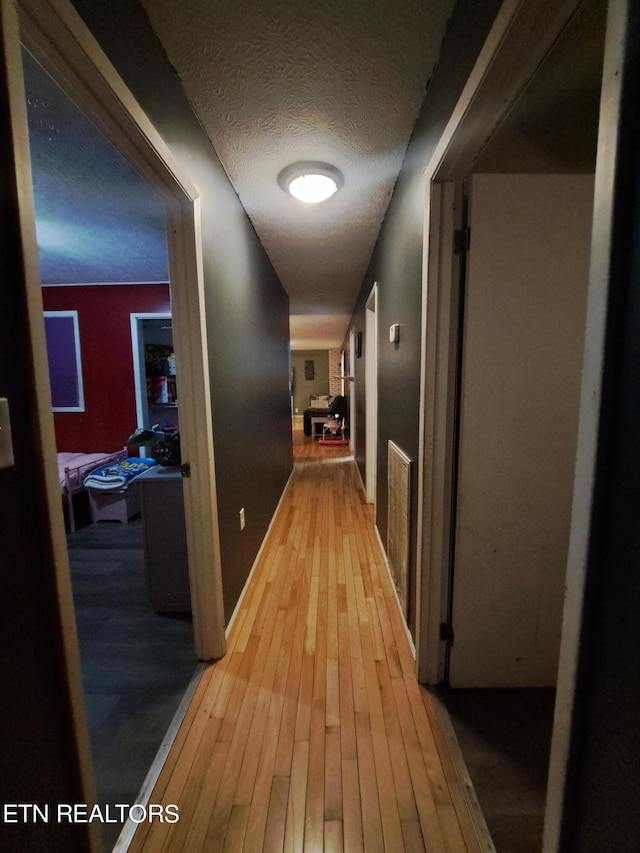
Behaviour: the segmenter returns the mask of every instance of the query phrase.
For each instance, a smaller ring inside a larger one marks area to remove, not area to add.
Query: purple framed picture
[[[53,412],[85,412],[79,336],[78,311],[44,311],[44,317]]]

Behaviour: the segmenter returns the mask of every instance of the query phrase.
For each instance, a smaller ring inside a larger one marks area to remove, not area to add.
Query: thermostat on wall
[[[392,343],[399,343],[399,328],[400,328],[399,324],[392,324],[389,328],[389,341]]]

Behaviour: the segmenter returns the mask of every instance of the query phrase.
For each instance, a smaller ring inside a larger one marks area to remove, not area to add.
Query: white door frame
[[[355,345],[356,333],[355,329],[351,329],[349,336],[349,380],[351,383],[349,391],[349,444],[351,452],[355,455],[356,449],[356,399],[355,382],[354,378],[355,374]]]
[[[377,303],[378,285],[375,281],[366,303],[365,318],[365,390],[366,412],[365,467],[365,480],[366,502],[376,505],[376,497],[378,434],[378,326]]]
[[[585,335],[586,342],[582,378],[574,483],[572,515],[555,710],[546,801],[543,851],[552,853],[560,848],[560,835],[567,791],[567,774],[578,674],[578,652],[583,643],[583,617],[587,562],[592,546],[590,538],[594,501],[595,468],[599,441],[606,328],[612,258],[615,254],[614,232],[620,228],[613,219],[620,207],[615,188],[619,181],[619,161],[612,153],[619,151],[619,117],[626,75],[621,69],[637,46],[631,42],[628,23],[631,0],[611,0],[608,9],[595,181],[594,214]]]
[[[451,244],[443,223],[452,221],[453,181],[470,174],[474,158],[518,96],[578,5],[578,1],[557,3],[546,0],[528,4],[505,0],[431,161],[426,168],[422,324],[422,356],[419,478],[417,666],[418,677],[422,683],[437,683],[441,667],[440,621],[445,617],[443,587],[448,575],[449,502],[451,487],[451,451],[447,427],[453,413],[454,352],[456,291],[445,265],[450,264]],[[609,10],[598,148],[591,262],[573,508],[554,727],[545,818],[544,851],[558,849],[576,677],[577,654],[582,616],[589,520],[591,512],[599,416],[608,285],[614,157],[621,76],[618,71],[624,56],[625,2],[611,1]],[[443,237],[450,242],[443,248]]]
[[[138,104],[71,4],[66,0],[16,0],[21,42],[165,202],[173,321],[176,331],[176,362],[178,366],[182,408],[181,442],[183,459],[190,464],[190,477],[183,478],[195,649],[201,660],[218,659],[226,652],[221,569],[206,335],[204,321],[204,298],[199,193]],[[71,611],[64,618],[74,619]],[[60,554],[60,566],[66,560]]]
[[[166,320],[171,320],[172,316],[170,313],[134,313],[130,314],[134,382],[136,406],[136,419],[137,427],[143,427],[149,410],[146,403],[145,375],[142,368],[140,349],[140,321],[149,319]]]
[[[416,663],[418,678],[422,683],[437,683],[443,672],[445,646],[440,637],[440,625],[446,618],[446,588],[448,583],[453,453],[451,438],[455,412],[455,341],[457,333],[457,282],[453,281],[451,260],[453,181],[464,179],[472,170],[473,162],[550,49],[581,0],[540,0],[524,3],[519,0],[504,0],[451,117],[425,170],[425,214],[423,248],[421,405],[418,486],[418,513]]]

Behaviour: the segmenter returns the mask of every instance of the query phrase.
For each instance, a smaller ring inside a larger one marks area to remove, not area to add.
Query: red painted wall
[[[130,313],[165,313],[170,311],[170,294],[168,285],[110,285],[106,286],[65,286],[43,287],[44,310],[78,310],[78,317],[85,404],[85,411],[81,413],[59,412],[53,413],[58,451],[76,452],[114,451],[124,446],[127,438],[136,427],[136,416]]]

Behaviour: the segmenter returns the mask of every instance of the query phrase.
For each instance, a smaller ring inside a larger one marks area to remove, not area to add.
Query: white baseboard
[[[466,804],[481,853],[496,853],[496,849],[494,844],[460,747],[453,724],[446,706],[434,692],[429,689],[434,709],[438,718],[438,722],[445,737],[461,792]]]
[[[225,634],[227,638],[239,613],[248,588],[263,552],[267,540],[269,536],[294,473],[294,469],[292,469],[273,514],[270,523],[257,553],[246,581],[229,621],[225,629]]]
[[[395,585],[392,572],[388,561],[386,551],[382,543],[381,537],[377,526],[374,522],[374,528],[387,571],[398,609],[402,619],[402,623],[404,627],[414,662],[416,662],[416,649],[414,641],[405,618],[397,591]]]
[[[359,484],[362,491],[366,498],[366,490],[365,486],[360,469],[354,457],[354,462],[358,477]]]

